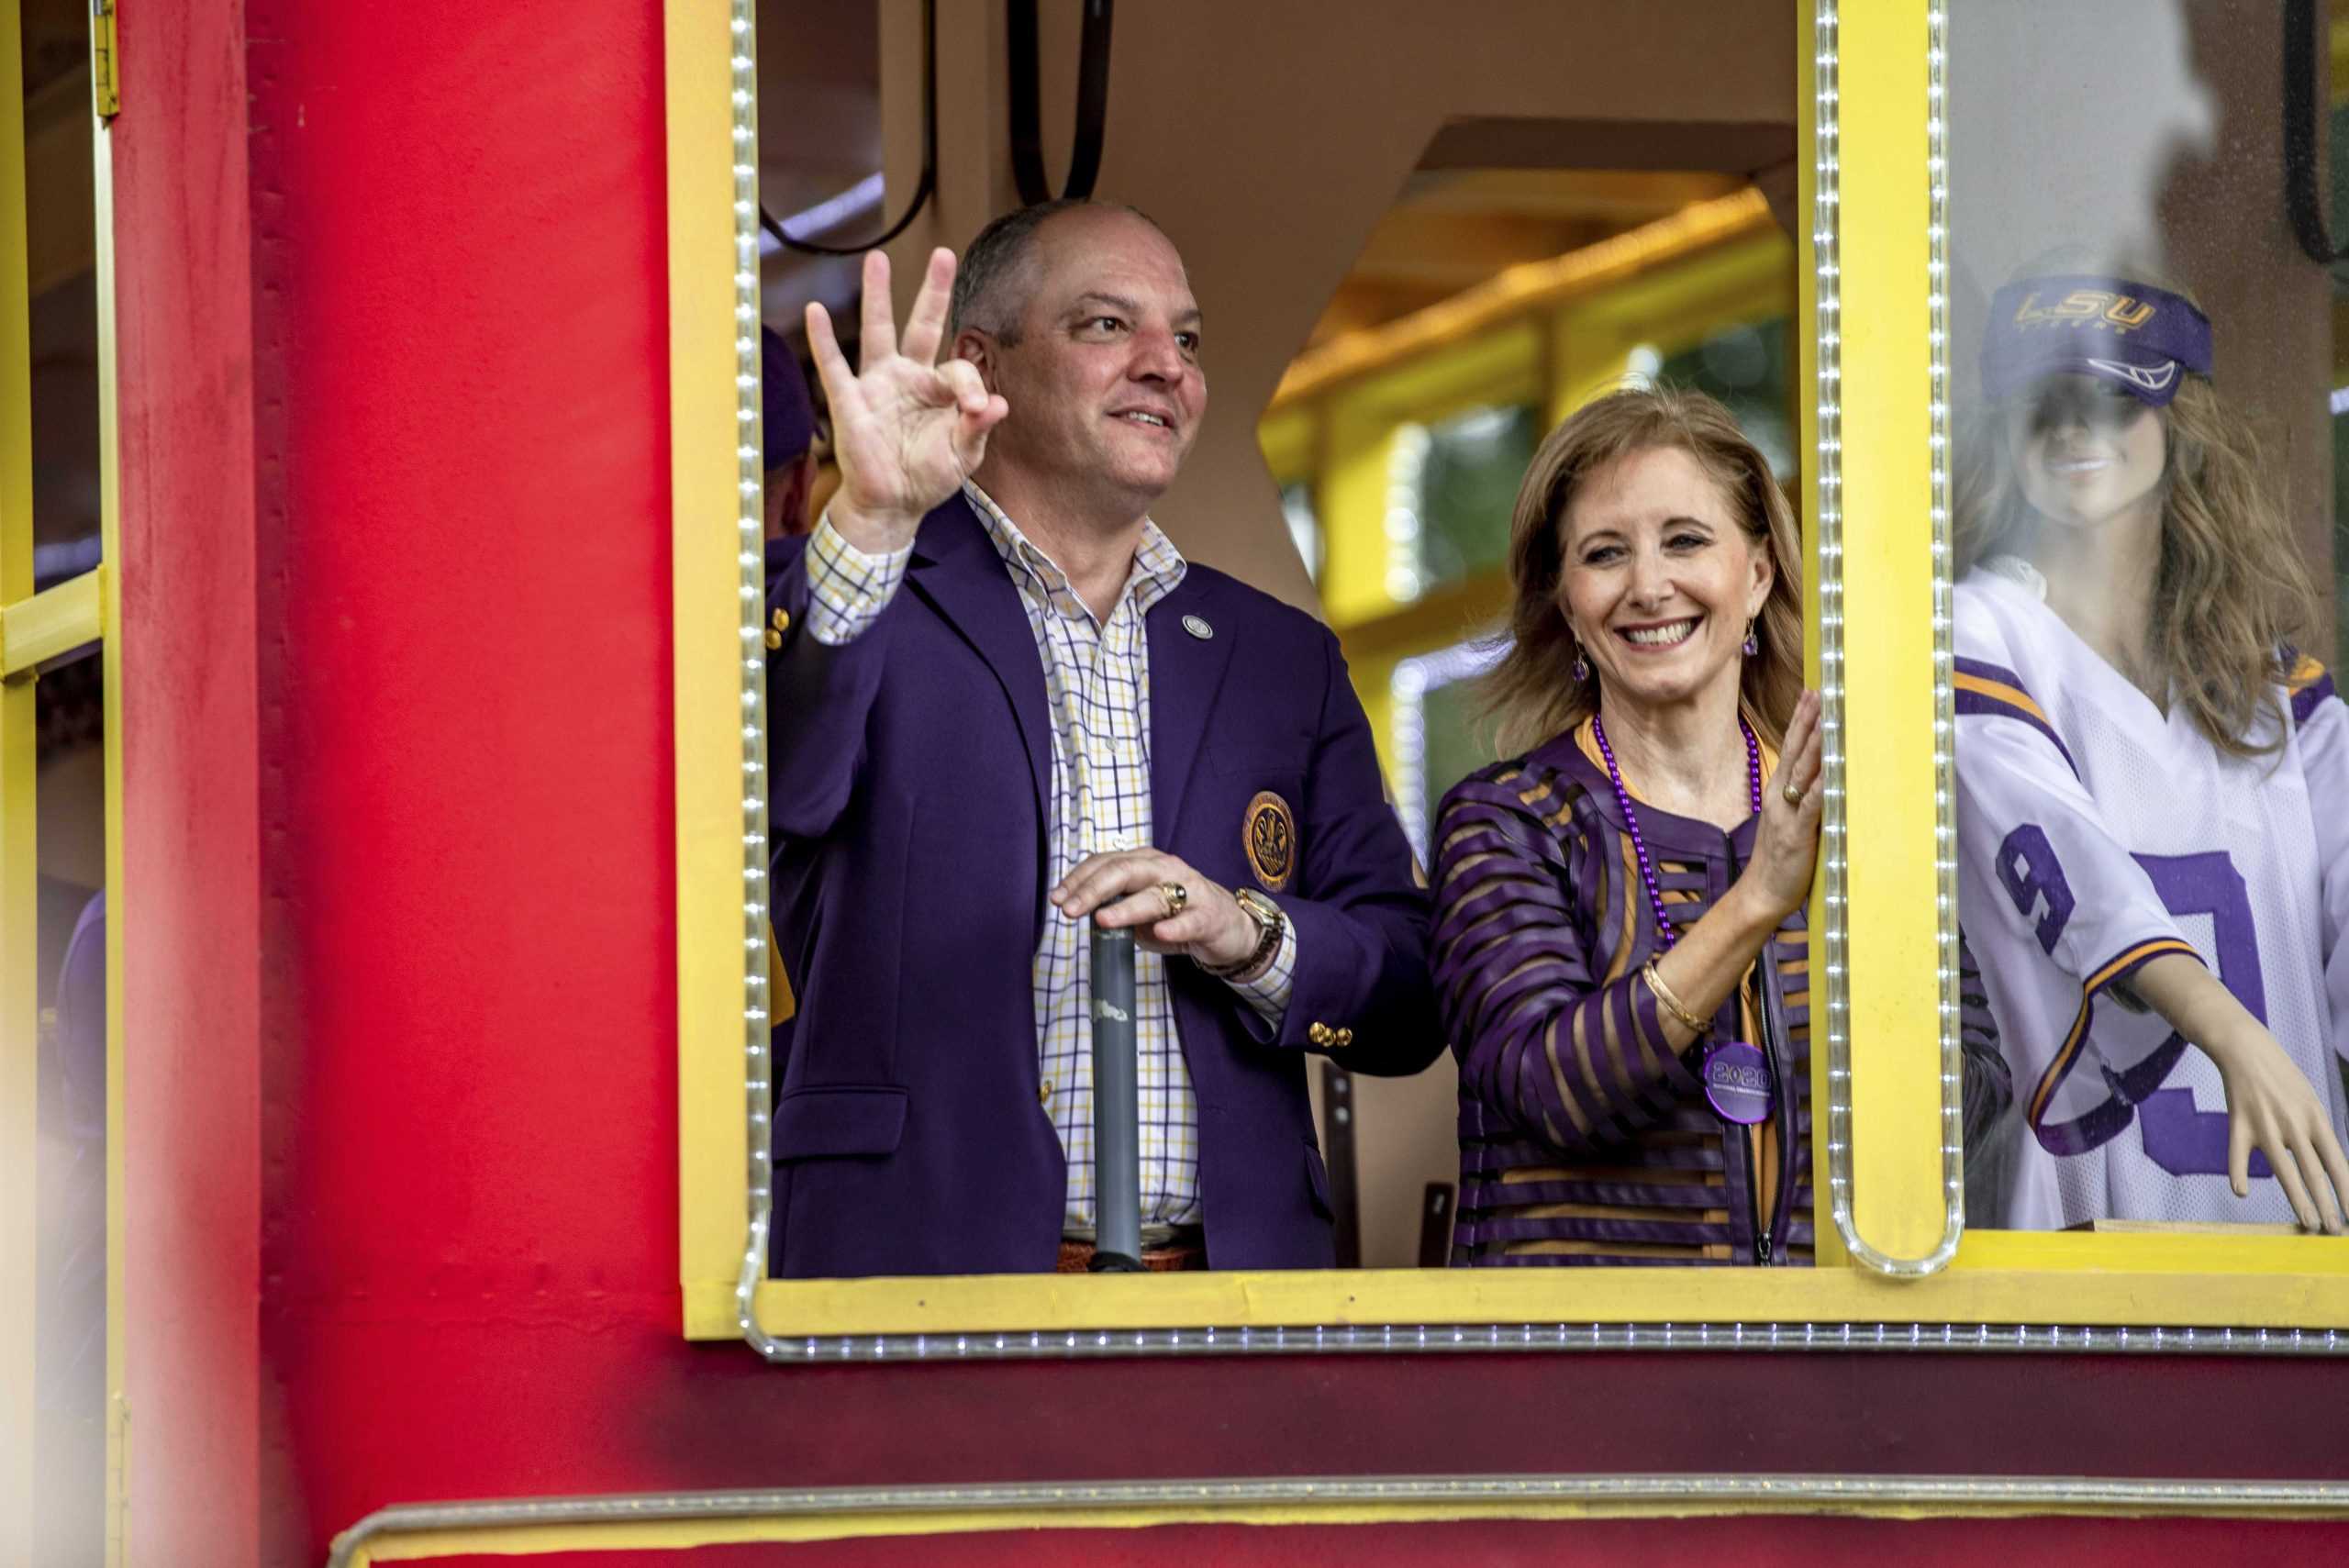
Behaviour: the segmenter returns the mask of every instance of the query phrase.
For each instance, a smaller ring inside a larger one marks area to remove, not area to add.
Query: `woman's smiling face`
[[[1651,447],[1631,452],[1597,470],[1578,486],[1560,524],[1562,542],[1561,608],[1599,675],[1603,706],[1658,706],[1685,702],[1725,682],[1734,691],[1747,625],[1765,602],[1775,576],[1767,550],[1749,539],[1733,504],[1691,454],[1676,447]]]
[[[2043,519],[2060,525],[2087,528],[2106,523],[2156,497],[2165,473],[2166,445],[2165,423],[2157,412],[2110,381],[2066,373],[2047,378],[2016,398],[2007,413],[2007,445],[2026,500]]]

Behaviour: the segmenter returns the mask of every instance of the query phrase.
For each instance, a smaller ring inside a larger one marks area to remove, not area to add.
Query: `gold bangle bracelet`
[[[1642,974],[1653,995],[1675,1018],[1699,1039],[1710,1035],[1712,1026],[1694,1016],[1662,980],[1655,962],[1652,960],[1643,966]]]

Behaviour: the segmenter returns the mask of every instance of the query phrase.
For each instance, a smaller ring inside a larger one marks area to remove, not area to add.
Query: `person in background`
[[[812,506],[818,470],[816,421],[806,381],[797,361],[780,335],[762,326],[762,392],[764,467],[764,538],[769,541],[807,535],[816,520]]]
[[[791,540],[768,605],[774,920],[800,1006],[774,1124],[774,1262],[784,1276],[1080,1271],[1089,1262],[1094,1213],[1088,940],[1095,925],[1135,932],[1144,1259],[1152,1269],[1329,1267],[1335,1255],[1329,1194],[1307,1094],[1308,1055],[1327,1052],[1359,1073],[1415,1073],[1442,1051],[1425,965],[1427,907],[1335,638],[1316,619],[1183,556],[1149,516],[1195,440],[1207,406],[1203,317],[1174,244],[1130,208],[1063,201],[1008,214],[980,232],[963,261],[934,252],[900,339],[883,254],[865,261],[860,368],[849,367],[822,307],[810,306],[807,332],[829,406],[842,485],[804,547]]]
[[[765,584],[770,594],[798,545],[785,546],[784,540],[803,540],[813,526],[812,506],[821,472],[817,452],[818,430],[806,379],[783,337],[762,325],[762,404],[764,481],[763,513]],[[774,1025],[771,1034],[772,1060],[779,1065],[789,1059],[797,996],[770,928],[768,974]],[[771,622],[766,636],[769,650],[780,649],[782,638]]]
[[[1803,688],[1797,527],[1765,461],[1719,404],[1698,393],[1637,387],[1598,398],[1546,438],[1520,488],[1511,528],[1511,643],[1485,689],[1503,750],[1532,749],[1469,776],[1443,798],[1433,836],[1436,987],[1460,1068],[1461,1181],[1453,1262],[1471,1264],[1808,1263],[1812,1257],[1809,999],[1805,917],[1821,817],[1819,699]],[[1969,1032],[1969,1075],[1987,1118],[2004,1101],[1995,1046]]]
[[[1960,917],[1976,949],[2016,1081],[2030,1086],[2001,1224],[2045,1229],[2107,1220],[2283,1222],[2339,1234],[2349,1193],[2349,1116],[2337,1063],[2349,1043],[2349,717],[2322,665],[2291,651],[2288,639],[2312,621],[2313,593],[2254,431],[2215,384],[2211,323],[2182,294],[2122,272],[2038,270],[1993,295],[1982,355],[1982,403],[1956,471],[1954,540]]]

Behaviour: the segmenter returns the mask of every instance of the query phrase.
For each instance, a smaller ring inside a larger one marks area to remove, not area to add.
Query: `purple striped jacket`
[[[1608,778],[1565,732],[1528,755],[1474,773],[1444,797],[1434,836],[1434,982],[1460,1070],[1461,1183],[1453,1249],[1454,1263],[1809,1262],[1812,1255],[1808,951],[1803,911],[1790,915],[1768,945],[1776,1116],[1767,1138],[1723,1123],[1707,1106],[1696,1073],[1703,1047],[1670,1051],[1641,968],[1662,949],[1629,833]],[[2011,1082],[1975,962],[1960,933],[1959,985],[1967,1212],[1977,1222],[1998,1213],[2016,1130]],[[1692,926],[1726,890],[1751,854],[1757,823],[1748,820],[1728,834],[1709,824],[1642,807],[1641,828],[1675,926]],[[1733,997],[1713,1018],[1717,1037],[1742,1033]]]
[[[1802,910],[1790,915],[1768,945],[1762,973],[1775,993],[1768,1048],[1778,1093],[1767,1131],[1726,1124],[1707,1105],[1697,1072],[1704,1046],[1671,1051],[1640,969],[1663,949],[1630,837],[1605,773],[1589,762],[1568,731],[1525,756],[1473,773],[1444,796],[1432,839],[1435,985],[1460,1067],[1461,1178],[1453,1262],[1604,1264],[1808,1262],[1812,1253],[1808,951]],[[1750,819],[1731,830],[1642,806],[1639,823],[1674,924],[1690,927],[1725,893],[1750,855],[1758,822]],[[1733,995],[1713,1018],[1717,1039],[1743,1037]]]

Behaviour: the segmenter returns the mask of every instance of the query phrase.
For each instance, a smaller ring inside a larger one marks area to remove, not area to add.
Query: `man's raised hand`
[[[834,444],[842,481],[828,512],[832,525],[852,546],[869,554],[890,553],[909,545],[924,514],[952,496],[984,457],[988,433],[1009,412],[1004,397],[988,392],[975,366],[956,357],[939,361],[956,262],[951,250],[933,250],[900,341],[893,317],[888,259],[879,250],[866,253],[863,264],[860,368],[852,373],[823,306],[811,302],[806,310],[808,339],[832,416]]]

